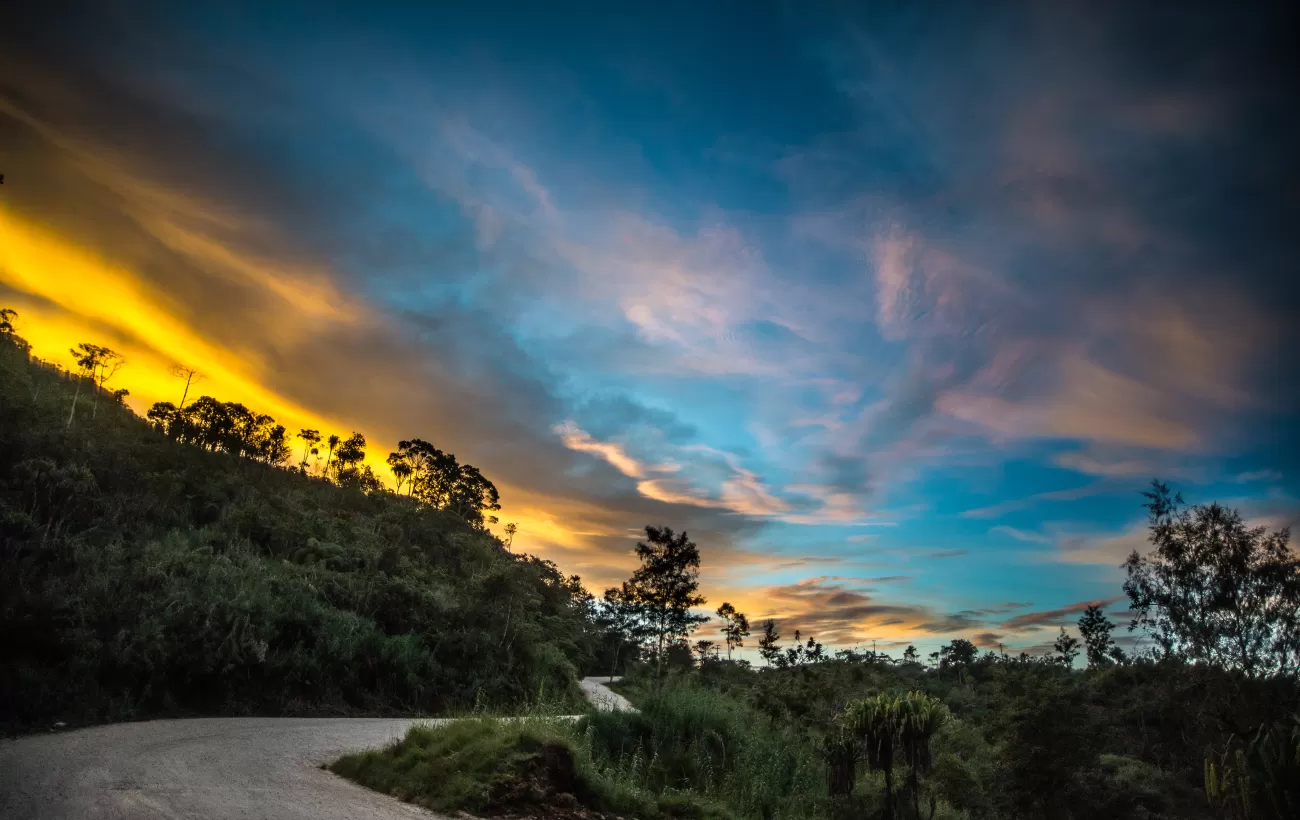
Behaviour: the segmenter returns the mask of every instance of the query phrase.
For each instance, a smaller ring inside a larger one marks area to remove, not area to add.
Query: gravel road
[[[7,820],[403,820],[436,818],[433,814],[356,785],[318,767],[347,753],[382,746],[402,736],[415,722],[442,723],[436,720],[341,718],[212,718],[125,723],[0,741],[0,818]],[[609,708],[607,698],[623,699],[588,678],[582,688],[599,708]]]
[[[428,820],[435,815],[371,791],[317,767],[348,752],[381,746],[403,735],[414,719],[215,718],[153,721],[111,725],[0,742],[0,818],[7,820],[127,820],[141,819],[358,820]]]

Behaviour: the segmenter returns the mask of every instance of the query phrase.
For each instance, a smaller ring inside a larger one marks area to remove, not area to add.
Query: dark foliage
[[[275,466],[288,458],[282,427],[241,406],[201,397],[181,410],[159,404],[147,423],[113,401],[66,424],[74,394],[85,405],[102,391],[98,383],[31,361],[22,342],[6,333],[0,345],[0,715],[9,730],[61,721],[79,723],[168,714],[424,713],[566,696],[578,671],[590,665],[598,639],[590,618],[590,595],[548,561],[509,554],[491,534],[465,523],[465,509],[438,510],[361,481],[338,483]],[[331,474],[342,478],[357,466],[365,440],[355,435],[332,446]]]

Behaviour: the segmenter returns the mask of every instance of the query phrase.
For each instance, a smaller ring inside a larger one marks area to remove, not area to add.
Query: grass
[[[389,748],[346,756],[333,765],[332,770],[359,783],[436,811],[462,810],[489,815],[541,810],[554,817],[577,806],[590,812],[653,820],[660,818],[697,818],[701,820],[737,820],[828,816],[825,769],[811,741],[777,726],[731,697],[683,684],[643,696],[640,713],[593,713],[574,723],[538,718],[515,720],[476,718],[437,727],[417,727]]]

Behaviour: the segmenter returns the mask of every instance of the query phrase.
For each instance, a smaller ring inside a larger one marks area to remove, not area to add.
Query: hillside
[[[582,586],[545,561],[510,554],[499,540],[455,514],[370,486],[343,487],[319,477],[173,439],[83,380],[31,359],[21,340],[9,334],[0,340],[0,714],[7,731],[62,721],[76,723],[182,714],[433,713],[572,696],[577,668],[588,664],[592,639]]]

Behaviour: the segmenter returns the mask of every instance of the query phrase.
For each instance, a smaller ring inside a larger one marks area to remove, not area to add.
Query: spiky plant
[[[862,748],[857,738],[842,728],[838,727],[824,737],[822,747],[822,756],[826,761],[829,773],[829,792],[831,797],[846,797],[852,794],[856,786],[857,764],[862,758]]]
[[[884,692],[850,704],[842,714],[841,721],[845,728],[861,742],[869,771],[883,771],[886,780],[885,799],[885,817],[889,820],[894,817],[893,769],[896,743],[899,737],[899,698]]]
[[[930,773],[933,761],[931,744],[933,736],[949,721],[950,713],[946,706],[937,699],[921,692],[908,692],[897,700],[899,739],[904,762],[909,768],[908,787],[911,794],[915,817],[920,817],[919,804],[920,776]],[[934,813],[933,800],[930,813]]]
[[[1205,763],[1205,790],[1210,802],[1218,806],[1227,814],[1247,818],[1290,818],[1300,816],[1300,715],[1294,715],[1274,725],[1263,724],[1244,748],[1227,748],[1217,760],[1207,759]]]

